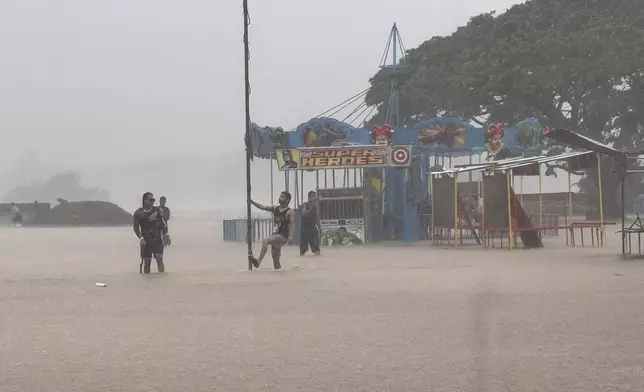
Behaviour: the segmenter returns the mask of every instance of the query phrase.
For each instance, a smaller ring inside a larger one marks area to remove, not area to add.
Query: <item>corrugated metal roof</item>
[[[572,152],[566,153],[554,156],[548,156],[543,158],[538,161],[540,163],[546,163],[550,162],[563,160],[574,157],[579,156],[585,155],[593,153],[593,151],[574,151]]]
[[[455,174],[467,173],[469,172],[484,171],[489,169],[494,166],[488,165],[482,165],[478,166],[472,166],[457,168],[450,169],[446,169],[441,171],[437,171],[431,172],[432,175]]]
[[[574,151],[552,156],[545,156],[543,155],[531,157],[517,158],[510,158],[497,161],[487,162],[483,164],[463,165],[450,169],[446,169],[439,172],[430,172],[434,175],[449,174],[457,174],[466,172],[490,170],[491,171],[506,170],[529,165],[540,164],[557,161],[565,160],[573,157],[585,155],[593,153],[592,151]]]
[[[542,156],[529,157],[524,159],[520,161],[511,162],[507,162],[507,163],[495,166],[491,169],[496,170],[505,170],[514,168],[519,167],[532,165],[538,162],[539,158],[540,159],[545,157],[541,155]]]
[[[569,145],[575,148],[585,149],[597,152],[617,158],[623,158],[626,154],[626,152],[620,151],[581,134],[565,129],[555,129],[544,132],[544,136]]]

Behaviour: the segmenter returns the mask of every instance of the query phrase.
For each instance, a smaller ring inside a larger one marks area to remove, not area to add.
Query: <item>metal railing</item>
[[[244,219],[231,219],[223,221],[223,241],[246,242],[246,227],[247,221]],[[268,237],[272,234],[273,226],[273,220],[269,218],[257,218],[252,220],[252,225],[251,236],[253,242],[259,242]],[[542,214],[541,219],[541,226],[554,228],[541,230],[542,236],[559,236],[559,228],[560,216],[556,214]],[[431,214],[420,214],[418,223],[419,225],[419,240],[427,240],[431,239]],[[534,226],[538,226],[540,221],[538,214],[528,214]],[[296,222],[299,221],[299,216],[296,216]],[[297,229],[295,235],[299,238]],[[469,234],[465,233],[462,235],[466,236]],[[294,238],[297,244],[298,239]]]
[[[550,229],[539,230],[543,236],[559,236],[559,228],[560,216],[557,214],[542,214],[540,220],[539,214],[528,214],[533,226],[550,227]]]
[[[225,241],[246,242],[247,226],[247,219],[230,219],[223,221],[223,240]],[[273,224],[273,220],[269,218],[260,218],[258,219],[252,219],[251,224],[251,236],[252,242],[258,242],[268,237],[272,234]]]
[[[528,214],[533,226],[539,226],[541,222],[541,227],[549,227],[549,229],[544,229],[540,230],[542,236],[558,236],[559,232],[560,216],[557,214],[542,214],[540,220],[538,214]],[[431,239],[431,214],[419,214],[419,240],[427,240]],[[469,231],[465,231],[460,235],[464,238],[472,238]],[[473,224],[477,225],[480,223],[473,220]]]

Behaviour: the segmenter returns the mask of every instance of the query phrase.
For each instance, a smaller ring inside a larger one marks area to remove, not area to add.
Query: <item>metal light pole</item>
[[[250,23],[248,5],[248,0],[243,0],[244,36],[243,34],[244,52],[245,78],[245,138],[246,160],[247,205],[247,231],[246,238],[248,249],[248,270],[252,271],[253,266],[252,261],[253,256],[252,247],[253,240],[252,235],[251,204],[250,205],[251,195],[251,169],[250,165],[253,155],[251,140],[250,99],[249,62],[250,58],[249,41],[248,32]]]

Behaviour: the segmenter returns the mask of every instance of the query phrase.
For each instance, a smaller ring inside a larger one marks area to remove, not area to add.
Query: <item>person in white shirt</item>
[[[22,225],[23,221],[22,212],[21,214],[20,210],[14,202],[12,202],[11,205],[11,213],[12,217],[11,221],[13,227],[17,227],[18,225]]]

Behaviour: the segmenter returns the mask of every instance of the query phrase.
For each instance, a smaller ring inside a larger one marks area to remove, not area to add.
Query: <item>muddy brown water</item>
[[[299,257],[295,247],[284,250],[284,272],[271,272],[269,259],[262,269],[249,273],[246,269],[244,244],[223,244],[217,225],[173,222],[173,244],[166,256],[167,276],[139,276],[136,239],[129,229],[0,229],[0,392],[179,391],[644,391],[644,263],[619,261],[617,239],[611,238],[607,249],[566,248],[559,239],[546,241],[546,249],[525,251],[432,248],[425,244],[324,249],[323,257]],[[107,288],[97,288],[96,282],[107,283]]]

